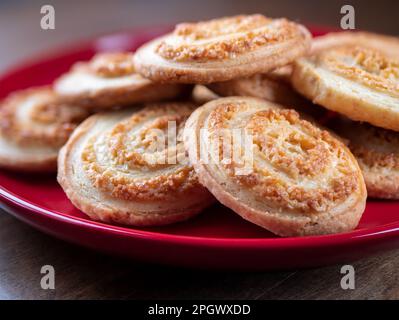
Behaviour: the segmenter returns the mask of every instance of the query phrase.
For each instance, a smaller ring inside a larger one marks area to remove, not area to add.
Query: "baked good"
[[[197,85],[193,88],[192,95],[192,101],[198,105],[206,104],[205,103],[215,99],[219,98],[219,96],[211,90],[206,87],[206,86],[201,85]]]
[[[303,26],[285,19],[271,19],[259,14],[254,15],[242,15],[195,23],[186,23],[178,24],[173,32],[149,42],[138,49],[134,57],[136,70],[145,77],[155,81],[203,84],[230,80],[236,78],[250,76],[257,73],[265,73],[286,65],[309,51],[311,44],[311,33]]]
[[[245,96],[259,98],[274,102],[296,110],[305,116],[309,116],[315,119],[323,117],[326,113],[325,109],[314,105],[295,91],[292,87],[290,80],[292,69],[291,64],[278,69],[266,74],[257,74],[250,77],[234,79],[229,81],[213,83],[206,86],[222,97],[237,96]]]
[[[20,91],[13,93],[0,104],[0,167],[8,169],[12,169],[20,171],[56,171],[58,151],[68,139],[72,132],[79,123],[89,116],[88,111],[76,106],[62,102],[52,90],[48,87],[39,87]]]
[[[292,82],[295,89],[315,103],[344,115],[353,120],[364,121],[376,126],[397,131],[399,130],[399,58],[393,59],[389,53],[394,45],[392,41],[387,41],[386,47],[383,47],[384,38],[377,38],[380,45],[380,49],[364,45],[363,41],[356,44],[343,41],[342,45],[332,46],[331,42],[326,44],[324,50],[319,46],[315,53],[309,57],[298,59],[294,64],[294,70],[292,76]],[[369,43],[374,43],[371,35]],[[399,53],[399,44],[396,49]]]
[[[362,174],[355,158],[345,145],[329,133],[300,118],[297,112],[260,99],[243,97],[232,97],[214,100],[195,110],[186,123],[184,134],[185,143],[190,159],[201,182],[221,203],[233,210],[245,219],[281,236],[299,236],[345,232],[356,227],[365,208],[367,194]],[[242,139],[233,138],[241,133]],[[227,154],[225,158],[225,150],[230,150]]]
[[[74,65],[70,71],[62,76],[55,82],[54,89],[63,99],[82,106],[92,110],[100,110],[128,106],[136,103],[151,102],[175,98],[189,90],[189,88],[184,86],[173,84],[162,84],[156,83],[144,78],[135,72],[133,64],[133,53],[119,53],[105,53],[97,54],[90,62],[80,62]]]
[[[93,219],[111,223],[142,226],[164,225],[187,219],[198,213],[213,202],[213,197],[200,183],[188,160],[181,137],[185,121],[195,107],[191,103],[159,103],[153,105],[149,105],[140,110],[136,109],[129,109],[94,115],[79,126],[60,153],[58,165],[58,181],[74,205]]]
[[[217,94],[224,97],[233,96],[246,96],[259,98],[280,104],[290,106],[303,106],[308,103],[304,98],[297,93],[280,75],[281,74],[271,72],[266,74],[258,74],[245,78],[240,78],[228,81],[209,84],[208,87]]]
[[[364,123],[355,122],[342,117],[331,120],[329,126],[332,128],[340,135],[348,141],[348,146],[356,158],[363,173],[369,197],[389,199],[399,199],[399,133],[393,131],[380,128]]]
[[[399,39],[396,37],[367,32],[351,31],[346,31],[344,32],[334,32],[314,38],[312,42],[312,48],[311,53],[316,53],[320,51],[324,51],[334,47],[347,46],[351,45],[354,46],[360,46],[382,51],[389,57],[396,60],[398,57]]]

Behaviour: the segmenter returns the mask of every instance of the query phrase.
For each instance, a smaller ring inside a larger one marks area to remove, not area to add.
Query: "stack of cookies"
[[[178,24],[173,32],[145,44],[134,53],[126,52],[97,54],[91,61],[78,63],[50,87],[35,88],[14,93],[3,102],[0,111],[0,166],[10,170],[42,172],[58,170],[58,181],[73,204],[93,219],[105,222],[137,226],[165,225],[192,218],[217,200],[245,219],[281,236],[301,236],[345,232],[356,228],[365,208],[367,196],[394,199],[399,198],[399,133],[399,84],[399,39],[367,33],[336,33],[314,39],[304,26],[284,19],[272,19],[259,15],[242,15],[203,22]],[[326,109],[332,111],[322,124],[317,122]]]

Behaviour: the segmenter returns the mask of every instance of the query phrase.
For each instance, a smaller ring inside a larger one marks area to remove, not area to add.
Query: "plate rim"
[[[0,185],[0,199],[16,207],[57,221],[57,222],[66,223],[73,226],[95,231],[110,233],[120,236],[156,241],[187,245],[230,248],[243,247],[275,249],[302,248],[315,248],[345,245],[349,243],[374,241],[382,238],[386,239],[399,237],[399,221],[379,226],[369,228],[365,228],[348,232],[335,234],[314,236],[297,237],[255,238],[220,238],[167,234],[153,231],[143,230],[103,223],[102,222],[71,216],[67,214],[50,210],[22,198]]]

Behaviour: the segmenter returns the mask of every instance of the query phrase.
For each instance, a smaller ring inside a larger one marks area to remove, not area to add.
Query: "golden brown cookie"
[[[304,115],[310,116],[315,119],[317,119],[325,115],[326,111],[322,108],[314,105],[295,91],[290,83],[290,79],[292,71],[292,67],[290,65],[278,69],[270,73],[264,74],[257,74],[247,78],[236,79],[224,82],[215,83],[207,85],[213,91],[223,97],[236,96],[245,96],[258,98],[277,103],[285,106],[294,109]]]
[[[380,50],[375,49],[376,45],[370,46],[363,45],[363,40],[356,44],[343,41],[343,45],[335,46],[331,40],[324,45],[325,49],[320,45],[312,56],[298,59],[294,64],[294,69],[292,77],[292,82],[295,89],[315,103],[342,114],[353,120],[364,121],[376,126],[399,131],[399,60],[391,57],[391,53],[394,43],[388,40],[384,48],[384,38],[377,38],[380,45]],[[369,39],[371,44],[377,41],[370,34]]]
[[[266,74],[257,74],[250,77],[237,79],[224,82],[220,82],[208,85],[210,89],[220,95],[225,97],[232,96],[246,96],[262,98],[272,102],[283,104],[291,104],[297,95],[296,92],[289,88],[286,84],[273,80]]]
[[[329,33],[323,36],[317,37],[313,39],[311,52],[314,53],[327,50],[336,47],[353,45],[351,46],[360,46],[382,51],[389,57],[393,59],[397,59],[399,55],[398,51],[399,45],[399,39],[395,37],[383,35],[367,32],[357,32],[348,31],[344,32],[337,32]]]
[[[257,74],[247,78],[241,78],[228,81],[215,83],[208,85],[210,89],[219,95],[224,97],[233,96],[246,96],[259,98],[289,106],[306,105],[306,100],[292,89],[291,85],[277,78],[272,74]]]
[[[334,120],[330,125],[335,131],[343,137],[348,140],[348,146],[356,158],[362,171],[367,188],[368,196],[377,198],[394,199],[399,199],[399,133],[393,131],[380,128],[364,123],[350,121],[349,119],[340,118]]]
[[[202,85],[196,85],[193,90],[192,95],[192,99],[196,104],[201,105],[212,100],[219,98],[219,96],[215,93],[206,87]]]
[[[233,210],[245,219],[281,236],[298,236],[346,232],[356,227],[365,208],[367,193],[360,169],[354,157],[347,147],[328,132],[300,118],[297,112],[285,109],[266,101],[253,98],[230,97],[214,100],[197,109],[186,122],[184,133],[185,143],[191,161],[200,180],[220,202]],[[241,134],[242,138],[236,138]]]
[[[62,102],[52,90],[48,87],[39,87],[16,92],[12,94],[0,104],[0,167],[9,169],[27,171],[56,171],[58,151],[68,139],[70,135],[79,123],[90,115],[87,111],[79,107]]]
[[[308,30],[303,26],[285,19],[271,19],[259,14],[253,15],[242,15],[195,23],[183,23],[176,26],[174,32],[154,40],[142,46],[136,53],[134,58],[136,70],[145,77],[157,81],[179,83],[190,83],[203,84],[215,82],[226,81],[237,78],[250,76],[257,73],[265,73],[286,65],[309,51],[311,43],[311,36]]]
[[[55,91],[61,96],[71,102],[85,107],[94,110],[108,109],[117,107],[121,107],[144,102],[152,102],[174,98],[186,92],[188,88],[184,86],[173,84],[162,84],[156,83],[144,78],[135,72],[132,53],[104,53],[96,55],[90,62],[81,62],[76,64],[72,67],[71,71],[60,77],[55,83]]]
[[[140,226],[164,225],[184,220],[194,216],[214,201],[213,197],[200,183],[186,155],[181,136],[185,121],[195,107],[187,103],[160,103],[148,106],[140,110],[132,109],[94,115],[78,127],[60,153],[58,165],[58,181],[74,205],[93,219],[113,223]]]

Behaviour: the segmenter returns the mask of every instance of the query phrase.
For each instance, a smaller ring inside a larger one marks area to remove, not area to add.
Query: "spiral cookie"
[[[213,197],[198,181],[197,177],[188,160],[181,137],[185,121],[195,107],[191,104],[177,103],[166,103],[148,106],[141,110],[127,110],[95,115],[91,117],[78,127],[59,155],[58,180],[69,198],[75,206],[95,220],[131,225],[142,226],[162,225],[184,220],[198,213],[213,202]]]
[[[197,109],[187,120],[184,133],[185,143],[191,160],[202,184],[222,203],[236,212],[244,218],[281,236],[296,236],[335,233],[347,231],[356,227],[364,210],[367,195],[363,178],[357,162],[346,146],[327,132],[300,118],[294,110],[283,109],[276,105],[259,99],[233,97],[214,100]]]
[[[68,139],[72,132],[79,123],[89,116],[88,112],[76,106],[63,103],[54,93],[49,87],[40,87],[16,92],[10,95],[0,106],[0,167],[17,170],[30,171],[56,171],[58,151]]]
[[[259,98],[285,105],[300,106],[305,106],[308,102],[294,91],[289,83],[287,83],[286,77],[289,77],[290,67],[286,67],[282,73],[279,68],[278,72],[273,72],[266,74],[257,74],[250,77],[236,79],[228,81],[209,84],[208,87],[213,91],[221,96],[246,96]]]
[[[192,101],[197,104],[200,105],[204,104],[212,100],[219,98],[219,96],[215,93],[206,87],[202,85],[196,85],[193,90],[192,93]]]
[[[185,92],[189,88],[173,84],[158,84],[144,78],[135,72],[133,64],[133,54],[129,53],[103,53],[97,55],[89,62],[82,62],[75,64],[70,72],[62,76],[55,83],[54,87],[56,92],[65,99],[90,109],[100,110],[129,105],[136,103],[155,101],[174,98]]]
[[[297,90],[315,103],[342,114],[353,120],[357,120],[367,122],[376,126],[399,131],[399,58],[392,59],[387,48],[392,46],[391,41],[386,47],[379,50],[369,47],[350,44],[344,44],[338,47],[327,45],[325,50],[318,49],[315,54],[307,58],[300,58],[294,64],[294,69],[292,77],[292,83]],[[379,39],[379,43],[383,43],[383,39]],[[399,53],[399,46],[396,47]]]
[[[271,73],[266,74],[259,74],[246,78],[242,78],[229,81],[216,83],[208,85],[210,89],[219,95],[224,97],[235,96],[245,96],[258,98],[277,103],[296,110],[303,116],[307,117],[309,120],[322,118],[326,114],[326,110],[318,106],[313,105],[310,101],[304,98],[295,91],[293,89],[291,85],[281,78],[279,74]]]
[[[334,120],[331,126],[336,132],[349,141],[349,147],[356,158],[363,173],[364,179],[366,184],[368,196],[377,198],[394,199],[399,199],[399,133],[393,131],[375,127],[364,123],[360,123],[341,118]]]
[[[350,46],[360,46],[369,48],[384,52],[384,54],[393,59],[397,59],[399,55],[398,53],[399,43],[399,39],[395,37],[383,35],[376,34],[367,32],[354,32],[349,31],[345,32],[335,32],[322,36],[313,39],[311,52],[314,53],[327,50],[335,47]]]
[[[195,23],[185,23],[177,25],[173,33],[154,40],[138,49],[134,58],[137,71],[147,78],[157,81],[185,83],[209,83],[229,80],[240,77],[244,77],[259,73],[265,73],[290,63],[295,59],[303,55],[310,49],[311,41],[311,35],[305,27],[285,19],[271,19],[258,14],[254,15],[243,15]]]

